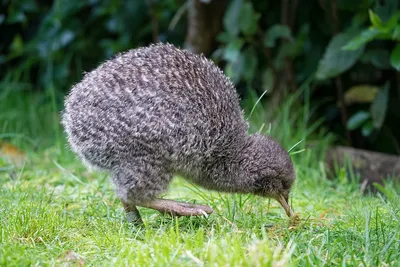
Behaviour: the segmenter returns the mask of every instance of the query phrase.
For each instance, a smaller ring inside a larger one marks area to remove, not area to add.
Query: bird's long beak
[[[283,195],[278,195],[278,197],[276,199],[282,206],[284,209],[288,217],[290,217],[294,216],[294,214],[291,208],[288,203],[288,197],[284,197]]]

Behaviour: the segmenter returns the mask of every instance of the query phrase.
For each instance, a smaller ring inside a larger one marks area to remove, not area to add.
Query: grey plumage
[[[281,195],[287,200],[290,189],[295,178],[293,165],[287,152],[276,142],[269,137],[258,134],[248,135],[248,125],[239,106],[239,99],[233,85],[221,70],[203,56],[196,55],[168,44],[158,44],[131,50],[103,63],[96,69],[86,74],[81,82],[74,86],[66,99],[62,120],[71,147],[87,165],[109,171],[116,188],[116,193],[123,203],[134,205],[142,205],[155,199],[166,190],[174,174],[178,174],[195,183],[209,189],[226,192],[251,193],[276,198]]]

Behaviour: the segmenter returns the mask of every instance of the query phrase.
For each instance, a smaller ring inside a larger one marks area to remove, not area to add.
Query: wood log
[[[335,166],[344,167],[347,163],[351,163],[353,173],[360,176],[360,183],[362,183],[362,191],[367,187],[374,188],[370,186],[374,183],[383,183],[385,179],[392,178],[400,182],[400,156],[392,155],[376,152],[353,148],[351,147],[336,146],[328,150],[326,160],[328,167],[331,171],[331,173],[335,173]]]

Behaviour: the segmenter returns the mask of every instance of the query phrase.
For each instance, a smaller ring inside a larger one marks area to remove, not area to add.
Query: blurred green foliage
[[[0,5],[0,29],[1,33],[0,42],[0,69],[2,78],[12,82],[7,84],[13,90],[28,90],[32,89],[43,90],[53,87],[57,88],[56,92],[62,94],[75,82],[79,81],[84,71],[88,71],[101,62],[117,53],[131,48],[148,44],[152,41],[152,27],[150,20],[148,6],[145,1],[126,1],[112,0],[106,1],[92,0],[74,1],[64,0],[48,1],[19,0],[15,1],[2,1]],[[168,25],[178,6],[176,1],[157,1],[157,17],[161,20],[160,25]],[[166,26],[163,27],[161,34],[166,34]]]
[[[222,19],[222,30],[217,38],[217,44],[211,56],[231,78],[242,95],[255,92],[261,95],[267,90],[266,99],[272,99],[276,92],[286,90],[290,93],[305,84],[311,88],[311,108],[315,117],[324,119],[326,127],[345,139],[345,132],[351,132],[351,141],[354,146],[400,154],[400,130],[397,125],[400,120],[400,14],[398,0],[321,0],[305,1],[231,0]],[[89,71],[103,61],[121,51],[151,43],[156,39],[173,43],[182,46],[186,35],[187,21],[185,15],[170,27],[174,17],[186,1],[163,0],[137,0],[133,1],[113,0],[104,1],[94,0],[70,1],[65,0],[45,1],[23,0],[8,1],[2,0],[0,4],[0,69],[1,89],[13,92],[44,91],[43,101],[54,101],[54,108],[60,108],[64,94],[72,84],[79,81],[84,71]],[[343,110],[347,115],[347,121],[343,121]]]

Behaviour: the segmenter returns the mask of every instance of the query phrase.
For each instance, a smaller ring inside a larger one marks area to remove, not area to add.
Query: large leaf
[[[393,67],[398,71],[400,71],[400,44],[398,44],[393,50],[390,57],[390,62]]]
[[[344,45],[342,49],[345,50],[356,50],[361,48],[362,46],[371,41],[377,36],[381,33],[380,32],[378,29],[373,28],[369,28],[369,29],[364,30],[359,34],[355,37],[350,40],[349,42]]]
[[[364,50],[364,44],[359,49],[351,51],[346,51],[341,48],[350,41],[354,36],[354,34],[346,33],[342,33],[333,37],[327,47],[323,57],[320,61],[319,64],[316,75],[316,78],[321,80],[331,78],[336,76],[348,70],[355,64],[362,54]]]
[[[382,127],[386,114],[388,104],[389,92],[389,84],[387,83],[382,90],[379,91],[374,101],[371,106],[371,110],[370,111],[373,122],[373,127],[377,129],[379,129]]]
[[[354,130],[358,128],[364,124],[370,117],[370,113],[369,113],[365,111],[359,111],[353,115],[348,119],[346,127],[350,130]]]
[[[233,0],[229,5],[223,19],[223,24],[226,31],[235,36],[239,35],[239,23],[238,23],[243,3],[243,1],[241,0]]]
[[[239,26],[241,31],[246,35],[252,35],[256,33],[258,24],[258,21],[260,17],[260,14],[255,12],[253,8],[253,6],[251,2],[247,2],[243,4],[239,17]]]
[[[346,105],[350,105],[356,103],[371,103],[375,99],[379,89],[378,87],[369,85],[358,85],[352,87],[348,90],[345,93],[344,97],[345,103]]]

